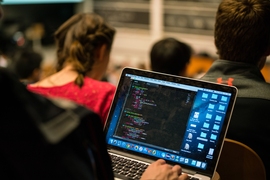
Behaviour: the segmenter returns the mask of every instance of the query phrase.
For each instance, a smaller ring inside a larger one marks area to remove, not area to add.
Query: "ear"
[[[96,54],[96,60],[99,61],[103,61],[104,57],[106,56],[107,50],[107,46],[108,45],[105,44],[101,45],[98,49],[97,47]]]

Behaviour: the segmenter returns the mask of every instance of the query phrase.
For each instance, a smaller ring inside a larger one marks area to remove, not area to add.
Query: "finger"
[[[177,172],[177,173],[179,176],[182,172],[182,170],[180,166],[178,165],[176,165],[172,167],[172,170],[176,172]]]
[[[156,163],[161,165],[166,164],[166,161],[163,159],[158,159],[156,162]]]
[[[186,173],[182,173],[179,177],[178,179],[181,180],[188,180],[189,179],[187,174]]]

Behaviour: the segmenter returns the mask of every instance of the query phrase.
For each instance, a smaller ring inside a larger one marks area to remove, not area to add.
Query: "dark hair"
[[[153,45],[150,53],[151,69],[154,71],[176,75],[179,75],[180,72],[185,69],[186,66],[188,62],[189,63],[191,57],[192,51],[191,47],[185,43],[179,41],[173,38],[166,38],[157,42]]]
[[[270,0],[223,0],[220,4],[217,11],[216,15],[215,32],[215,44],[217,48],[217,53],[221,57],[219,58],[232,61],[245,62],[253,64],[256,64],[266,51],[269,46],[270,34]]]
[[[25,79],[30,77],[33,73],[35,69],[41,69],[41,65],[43,58],[43,57],[40,53],[32,51],[33,50],[20,50],[14,55],[13,62],[13,69],[20,79]]]
[[[57,45],[57,59],[58,57],[57,71],[61,70],[65,62],[72,62],[75,69],[79,74],[74,83],[81,87],[83,83],[84,76],[86,72],[90,71],[95,60],[94,57],[96,50],[106,43],[108,51],[110,51],[115,33],[115,29],[105,22],[102,17],[94,13],[78,13],[73,16],[61,25],[55,33],[55,38]]]

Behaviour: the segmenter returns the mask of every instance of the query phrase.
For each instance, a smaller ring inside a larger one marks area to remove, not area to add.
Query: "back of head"
[[[244,62],[253,64],[257,64],[257,63],[264,54],[269,46],[270,38],[270,0],[223,0],[220,4],[217,11],[216,15],[215,32],[215,44],[217,48],[220,58],[223,59],[233,61]]]
[[[180,73],[185,70],[185,69],[190,60],[190,59],[192,52],[191,48],[188,45],[173,38],[165,38],[155,43],[152,48],[150,53],[151,69],[154,71],[170,74],[177,75],[184,75]]]
[[[80,74],[74,83],[78,84],[80,87],[83,83],[83,77],[86,72],[90,71],[95,60],[95,53],[98,48],[105,44],[108,51],[110,51],[112,45],[115,32],[115,29],[105,22],[102,17],[94,13],[78,13],[73,16],[61,25],[55,33],[55,38],[57,45],[57,59],[58,57],[57,71],[61,70],[66,62],[73,63],[75,70]]]
[[[30,50],[23,50],[16,52],[16,54],[14,56],[13,63],[14,67],[13,67],[16,74],[18,75],[19,79],[26,79],[33,75],[33,73],[35,70],[39,70],[41,69],[41,65],[43,58],[41,54],[37,52]]]

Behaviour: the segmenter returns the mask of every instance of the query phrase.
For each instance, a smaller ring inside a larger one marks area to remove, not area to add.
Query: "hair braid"
[[[56,31],[55,36],[58,48],[57,53],[58,60],[57,69],[58,71],[62,69],[66,61],[73,64],[74,70],[78,72],[78,76],[74,82],[80,87],[83,85],[84,77],[87,72],[91,71],[92,67],[95,62],[95,56],[96,50],[106,43],[108,50],[110,50],[115,32],[115,29],[110,26],[106,24],[102,17],[96,14],[92,13],[81,13],[73,16],[67,21]]]

